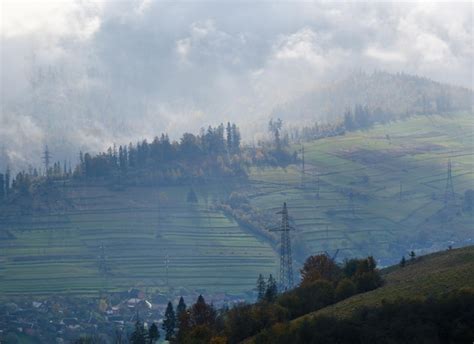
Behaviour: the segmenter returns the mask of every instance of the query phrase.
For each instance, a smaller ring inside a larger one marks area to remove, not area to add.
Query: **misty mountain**
[[[425,114],[464,110],[471,110],[473,103],[473,92],[469,89],[436,82],[429,79],[407,74],[393,74],[385,72],[375,72],[371,74],[360,72],[332,84],[317,87],[312,91],[283,105],[276,107],[272,114],[274,118],[278,117],[289,123],[300,121],[304,123],[319,121],[331,122],[342,116],[344,112],[358,104],[367,106],[372,110],[378,110],[398,116],[409,114]]]

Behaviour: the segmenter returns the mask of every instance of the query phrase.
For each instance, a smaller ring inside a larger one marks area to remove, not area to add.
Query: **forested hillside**
[[[246,342],[251,343],[377,343],[419,342],[428,341],[434,343],[460,343],[469,341],[474,334],[473,329],[474,285],[474,247],[470,246],[462,249],[450,250],[412,259],[403,265],[391,267],[381,271],[384,285],[374,290],[353,296],[287,323],[277,324]]]
[[[439,113],[450,111],[471,110],[473,103],[473,92],[468,89],[439,83],[428,79],[406,74],[393,74],[385,72],[374,72],[370,74],[361,72],[329,85],[322,85],[316,88],[311,92],[276,109],[271,116],[289,120],[298,121],[309,124],[315,121],[326,123],[332,123],[342,118],[344,113],[355,105],[360,104],[367,107],[382,117],[389,116],[395,118],[402,118],[408,115]]]

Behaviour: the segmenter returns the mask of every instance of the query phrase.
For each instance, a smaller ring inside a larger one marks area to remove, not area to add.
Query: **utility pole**
[[[276,213],[282,215],[281,225],[276,228],[270,229],[270,231],[281,232],[280,259],[280,291],[285,291],[290,289],[294,286],[293,279],[292,252],[291,248],[291,244],[290,231],[295,229],[289,224],[289,219],[287,207],[286,202],[284,202],[282,210]]]
[[[165,258],[165,278],[166,286],[169,287],[169,257],[168,253],[166,253]]]
[[[318,171],[314,172],[316,173],[316,198],[319,199],[320,199],[320,180],[319,173]]]
[[[452,168],[451,161],[449,158],[448,162],[447,171],[446,188],[445,186],[444,202],[445,206],[447,206],[449,201],[455,199],[454,186],[453,187],[452,172]]]
[[[99,247],[100,253],[99,251],[98,261],[99,271],[102,276],[105,277],[107,272],[106,258],[105,251],[105,247],[103,243],[102,241]]]
[[[353,218],[355,216],[355,212],[354,197],[354,192],[351,188],[349,196],[350,210],[352,214]]]
[[[302,145],[302,150],[301,148],[302,154],[302,158],[301,175],[301,187],[303,187],[304,189],[305,183],[305,166],[304,145]]]

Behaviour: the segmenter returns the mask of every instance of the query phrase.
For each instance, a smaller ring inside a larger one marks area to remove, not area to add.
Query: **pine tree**
[[[413,261],[415,260],[416,256],[416,255],[414,251],[411,251],[409,255],[410,257],[410,261],[414,262]]]
[[[147,335],[146,331],[142,322],[138,319],[135,324],[135,329],[133,333],[131,334],[130,341],[131,344],[147,344]]]
[[[150,341],[151,344],[153,344],[159,340],[160,336],[160,334],[157,325],[154,323],[153,322],[149,329],[148,333],[148,337]]]
[[[240,132],[236,124],[232,124],[232,148],[234,153],[236,153],[240,151],[240,147],[241,137]]]
[[[257,280],[257,292],[258,294],[257,299],[258,301],[262,301],[264,299],[265,295],[266,287],[266,283],[262,275],[263,274],[260,274]]]
[[[403,256],[401,260],[399,265],[401,266],[399,267],[405,267],[406,263],[406,260],[404,256]]]
[[[226,132],[226,136],[227,140],[226,145],[227,143],[227,149],[229,153],[232,152],[233,148],[232,130],[232,128],[230,122],[227,123]]]
[[[265,293],[265,300],[269,302],[274,302],[276,298],[277,294],[277,285],[276,281],[273,277],[271,273],[270,275],[267,282],[267,287]]]
[[[164,318],[162,326],[165,331],[165,339],[170,341],[173,337],[175,332],[176,320],[174,311],[173,306],[171,302],[169,302],[166,309],[165,314],[165,318]]]
[[[179,322],[182,316],[182,315],[186,310],[186,305],[182,296],[181,295],[176,311],[177,327],[179,327]]]
[[[10,190],[10,170],[8,166],[7,169],[5,173],[4,190],[6,198],[9,194]]]
[[[198,299],[191,309],[191,323],[196,326],[204,325],[211,326],[215,323],[216,313],[212,305],[208,305],[205,301],[204,297],[201,295],[199,295]]]
[[[4,176],[1,172],[0,175],[0,201],[2,201],[5,197],[4,179]]]

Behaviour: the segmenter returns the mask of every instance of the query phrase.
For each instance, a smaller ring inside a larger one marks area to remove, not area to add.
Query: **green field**
[[[275,253],[269,244],[258,240],[250,233],[239,227],[234,220],[210,209],[212,198],[221,196],[226,192],[214,193],[207,190],[209,199],[207,206],[202,192],[197,188],[200,203],[188,203],[185,198],[189,188],[179,187],[153,188],[131,188],[124,192],[113,192],[101,187],[77,187],[66,190],[67,195],[76,210],[32,217],[23,217],[7,225],[8,230],[16,239],[3,240],[0,276],[0,289],[3,294],[40,294],[54,292],[95,293],[99,290],[125,290],[131,287],[150,288],[165,292],[170,288],[202,289],[208,292],[242,292],[251,289],[259,273],[274,273],[276,269]]]
[[[451,243],[455,246],[469,245],[474,235],[474,216],[460,210],[465,189],[474,189],[474,122],[470,113],[452,116],[421,116],[335,137],[305,143],[305,173],[299,164],[283,168],[251,168],[248,183],[216,182],[194,186],[199,202],[190,204],[185,198],[191,186],[175,187],[130,187],[123,191],[113,191],[105,187],[66,185],[64,191],[69,207],[65,210],[46,210],[37,215],[0,214],[0,291],[3,295],[20,294],[74,293],[79,294],[95,293],[99,290],[124,290],[134,286],[164,291],[183,288],[211,292],[241,293],[253,288],[258,274],[275,274],[278,269],[278,247],[237,224],[235,219],[227,217],[214,206],[235,191],[246,194],[253,209],[273,216],[275,223],[268,223],[268,229],[280,220],[275,214],[286,200],[296,230],[293,234],[293,248],[299,265],[307,255],[322,251],[334,252],[340,250],[338,259],[373,254],[383,266],[397,261],[412,248],[420,253],[447,248]],[[443,199],[449,158],[452,163],[452,173],[456,198],[445,207]]]
[[[340,248],[340,257],[364,256],[371,253],[385,264],[391,263],[413,248],[429,250],[444,249],[451,243],[458,245],[468,245],[474,237],[474,216],[460,211],[464,190],[474,189],[474,122],[471,115],[466,114],[449,117],[433,116],[422,116],[403,121],[378,126],[366,131],[361,131],[304,144],[305,154],[305,164],[304,173],[301,165],[282,168],[253,169],[251,175],[252,187],[248,190],[252,206],[267,212],[276,212],[285,200],[296,229],[293,236],[295,249],[303,252],[302,256],[321,251],[334,252]],[[448,160],[451,160],[455,199],[450,201],[445,209],[444,199]],[[294,146],[298,151],[302,146]]]

